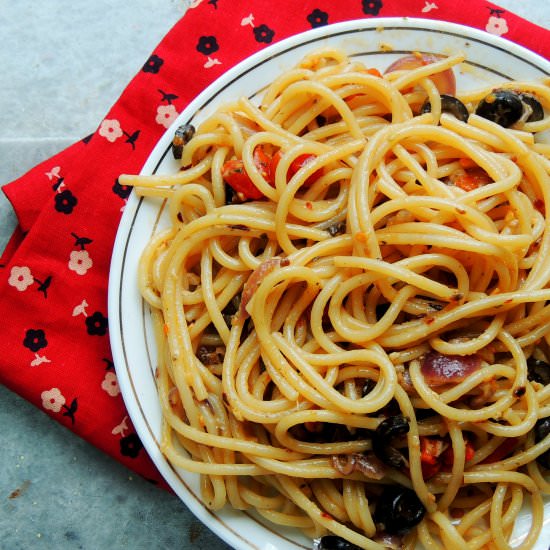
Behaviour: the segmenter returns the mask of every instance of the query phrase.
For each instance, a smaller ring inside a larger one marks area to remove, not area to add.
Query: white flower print
[[[35,359],[32,360],[30,364],[32,366],[38,366],[43,363],[51,363],[51,361],[45,356],[41,356],[37,353],[35,353]]]
[[[490,16],[488,21],[486,27],[485,26],[486,31],[492,34],[500,36],[508,32],[507,20],[501,17],[494,16]]]
[[[426,1],[425,3],[425,7],[421,9],[422,13],[427,13],[434,9],[438,9],[438,6],[434,3]]]
[[[60,172],[61,168],[58,166],[56,166],[52,168],[50,172],[46,172],[45,174],[51,182],[54,178],[58,179],[60,176]]]
[[[124,135],[120,125],[119,121],[115,119],[104,119],[101,123],[99,130],[99,135],[106,138],[108,141],[113,142],[117,139]]]
[[[73,308],[72,316],[75,317],[79,315],[82,315],[86,317],[88,316],[86,309],[89,305],[85,299],[82,302]]]
[[[79,275],[85,275],[92,266],[93,262],[89,255],[88,251],[84,250],[80,250],[76,251],[72,251],[70,254],[70,259],[68,265],[69,269],[76,272]]]
[[[101,384],[102,389],[107,392],[111,396],[117,396],[120,392],[117,379],[116,374],[112,372],[107,372]]]
[[[63,396],[58,388],[53,388],[46,391],[41,392],[42,405],[45,409],[50,410],[54,412],[59,412],[66,401],[64,396]]]
[[[245,26],[250,25],[250,26],[254,27],[254,18],[253,14],[249,14],[249,15],[241,20],[241,26]]]
[[[216,58],[212,58],[209,56],[208,55],[207,60],[204,65],[204,68],[210,68],[216,65],[220,65],[222,63]]]
[[[125,416],[120,424],[119,424],[113,428],[112,433],[113,435],[117,435],[120,434],[123,438],[124,436],[125,431],[129,429],[127,424],[128,416]]]
[[[13,266],[10,272],[10,276],[8,280],[9,285],[13,286],[19,291],[25,291],[29,286],[33,284],[34,279],[28,266]]]
[[[168,129],[173,122],[177,118],[178,114],[174,105],[170,104],[168,105],[159,105],[157,108],[157,114],[155,120],[158,124],[162,125]]]

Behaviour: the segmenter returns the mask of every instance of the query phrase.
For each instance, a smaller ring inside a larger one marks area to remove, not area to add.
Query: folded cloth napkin
[[[341,3],[330,0],[279,0],[275,3],[245,0],[195,0],[187,13],[164,38],[94,132],[3,188],[17,215],[19,224],[0,261],[0,318],[4,319],[0,349],[0,381],[78,434],[153,482],[163,483],[134,430],[119,392],[108,339],[107,290],[110,259],[118,222],[130,190],[116,180],[120,173],[138,173],[158,139],[181,111],[200,91],[234,64],[271,43],[314,27],[345,20],[382,16],[408,16],[440,19],[472,26],[508,38],[546,57],[550,55],[550,32],[482,0],[349,0]]]

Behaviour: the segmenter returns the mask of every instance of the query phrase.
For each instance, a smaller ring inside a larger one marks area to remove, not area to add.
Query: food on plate
[[[519,549],[531,548],[541,534],[550,463],[550,147],[538,138],[550,125],[550,88],[547,82],[507,82],[477,90],[460,90],[453,71],[465,60],[462,54],[446,57],[414,53],[386,67],[368,67],[336,48],[312,52],[269,84],[258,104],[244,97],[225,105],[200,123],[192,120],[176,129],[173,150],[182,167],[174,175],[120,176],[141,195],[165,199],[169,227],[155,232],[142,255],[138,275],[143,298],[150,306],[158,343],[157,385],[163,414],[162,451],[173,465],[200,474],[204,502],[213,510],[227,505],[254,512],[276,524],[298,528],[315,540],[316,548],[414,548],[417,542],[430,549],[508,548],[514,523],[524,501],[531,505],[532,521]]]

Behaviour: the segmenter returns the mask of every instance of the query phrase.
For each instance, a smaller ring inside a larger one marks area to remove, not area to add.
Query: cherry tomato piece
[[[385,74],[398,70],[409,70],[424,66],[441,60],[443,57],[427,54],[412,54],[399,58],[386,69]],[[442,72],[432,75],[430,78],[436,86],[440,93],[443,94],[454,96],[456,92],[456,80],[453,72],[450,68]]]
[[[265,195],[255,186],[245,170],[243,161],[241,160],[234,159],[225,162],[222,168],[222,176],[224,180],[236,193],[241,194],[243,199],[260,199]]]
[[[258,146],[254,149],[253,156],[254,163],[258,170],[264,179],[269,182],[270,180],[270,171],[271,157],[265,153],[263,147]]]
[[[456,186],[468,192],[487,184],[491,183],[492,181],[488,174],[481,169],[474,169],[450,178],[452,183]]]
[[[303,167],[316,159],[316,156],[312,154],[303,154],[295,158],[291,163],[287,172],[287,182]],[[269,181],[273,186],[275,183],[275,176],[276,170],[282,156],[282,152],[279,150],[272,158],[270,166],[270,177]],[[306,179],[303,185],[305,188],[309,187],[323,175],[323,169],[318,169]]]
[[[243,160],[234,159],[224,163],[222,170],[222,176],[225,182],[236,192],[242,194],[244,199],[259,199],[264,197],[263,193],[256,187],[245,170]],[[253,162],[264,179],[271,183],[270,177],[271,175],[270,168],[272,159],[265,152],[261,146],[257,146],[254,150],[253,155]]]

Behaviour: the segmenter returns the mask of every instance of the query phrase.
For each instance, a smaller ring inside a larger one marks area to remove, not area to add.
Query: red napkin
[[[0,261],[0,318],[4,320],[0,349],[0,381],[72,430],[145,477],[162,484],[161,478],[147,456],[129,418],[119,391],[108,340],[107,289],[110,258],[118,222],[130,190],[117,182],[119,173],[138,173],[156,142],[181,110],[205,87],[234,64],[271,43],[314,27],[351,19],[380,16],[404,16],[440,19],[473,26],[515,41],[548,58],[550,51],[550,32],[482,0],[348,0],[340,3],[329,0],[279,0],[275,3],[245,0],[196,0],[188,12],[163,39],[93,134],[88,136],[3,188],[18,216],[19,224]]]

